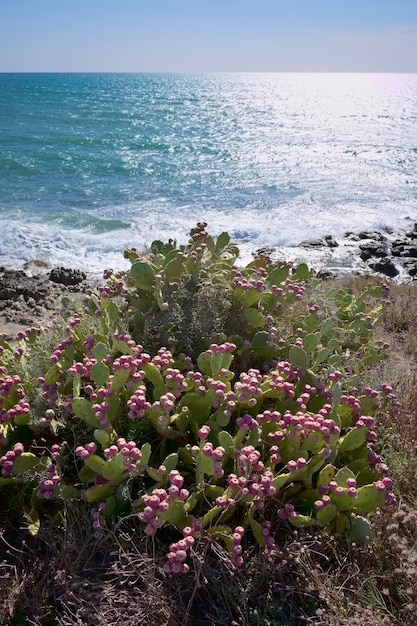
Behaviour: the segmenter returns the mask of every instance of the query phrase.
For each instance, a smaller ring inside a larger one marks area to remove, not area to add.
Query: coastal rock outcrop
[[[73,285],[78,285],[86,280],[86,274],[79,270],[69,269],[62,267],[51,269],[49,274],[49,278],[52,282],[61,284],[66,286]]]
[[[62,299],[66,294],[75,299],[82,297],[88,286],[96,285],[97,278],[88,276],[83,272],[61,268],[56,274],[53,270],[48,274],[43,271],[33,274],[0,266],[0,333],[10,330],[10,335],[16,330],[16,326],[27,326],[34,327],[47,326],[56,315],[63,312]],[[51,274],[60,281],[53,280]]]
[[[399,271],[390,258],[386,257],[378,261],[369,264],[372,269],[377,272],[385,275],[389,277],[393,278],[399,274]]]
[[[318,252],[323,251],[323,255],[327,255],[327,263],[334,273],[331,258],[329,263],[329,254],[333,255],[333,251],[328,249],[338,246],[347,250],[345,256],[352,260],[349,264],[356,268],[358,272],[376,272],[392,278],[399,277],[403,280],[407,280],[407,276],[412,279],[417,279],[417,223],[414,223],[412,228],[404,233],[394,233],[390,229],[386,229],[382,232],[374,231],[364,231],[357,233],[347,232],[342,240],[333,245],[334,239],[329,235],[321,239],[299,243],[299,248]],[[325,275],[328,271],[327,267],[321,267],[318,275]],[[336,258],[335,267],[340,266]]]
[[[373,257],[383,258],[387,256],[388,251],[388,247],[386,241],[371,241],[359,245],[360,254],[360,258],[365,261]]]
[[[334,239],[332,235],[327,235],[322,239],[315,240],[309,241],[300,242],[299,247],[308,248],[319,248],[323,247],[334,248],[339,246],[338,242]]]

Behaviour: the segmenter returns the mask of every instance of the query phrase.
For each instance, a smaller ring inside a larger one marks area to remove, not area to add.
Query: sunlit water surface
[[[227,230],[237,242],[245,260],[258,247],[290,246],[328,234],[341,238],[346,231],[392,228],[399,231],[417,218],[417,75],[321,74],[216,74],[194,75],[131,74],[0,74],[0,255],[2,262],[21,264],[28,259],[41,259],[48,263],[98,270],[108,267],[124,268],[123,249],[130,246],[143,247],[155,239],[175,238],[183,243],[195,221],[206,220],[213,235]]]

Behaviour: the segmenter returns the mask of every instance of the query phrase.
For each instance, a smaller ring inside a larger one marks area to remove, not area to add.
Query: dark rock
[[[404,250],[409,244],[409,240],[407,239],[397,239],[392,242],[391,247],[391,251],[393,256],[400,257],[403,255]]]
[[[86,274],[79,270],[68,269],[61,267],[52,269],[49,275],[49,279],[53,282],[65,285],[66,286],[73,285],[77,285],[86,280]]]
[[[24,270],[27,271],[34,271],[34,272],[42,270],[46,270],[48,267],[47,263],[43,261],[37,259],[33,259],[33,260],[26,261],[23,266]]]
[[[304,241],[299,244],[299,247],[307,248],[316,248],[329,247],[333,248],[338,246],[339,244],[335,241],[331,235],[326,235],[323,239]]]
[[[391,245],[393,248],[402,246],[409,245],[409,242],[407,238],[403,238],[401,239],[395,239],[391,244]]]
[[[387,241],[387,238],[381,233],[377,231],[371,232],[365,231],[363,231],[357,235],[360,240],[366,239],[370,239],[376,241],[383,242]]]
[[[399,271],[389,257],[373,263],[370,263],[370,267],[375,271],[383,274],[389,277],[394,277],[398,275]]]
[[[392,245],[392,255],[398,257],[406,257],[417,258],[417,246],[412,244],[406,240],[395,240]]]
[[[16,300],[18,296],[18,292],[14,289],[5,287],[7,288],[0,289],[0,300]]]
[[[327,246],[333,248],[338,247],[339,245],[337,241],[335,241],[331,235],[329,235],[324,237],[324,240]]]
[[[413,277],[417,276],[417,259],[409,258],[405,258],[403,261],[404,268],[408,273],[409,275]]]
[[[403,247],[401,257],[406,257],[417,258],[417,246],[409,245],[410,246],[405,246]]]
[[[30,315],[26,314],[22,314],[22,315],[16,317],[16,321],[19,325],[26,326],[31,326],[33,322],[33,317]]]
[[[253,252],[252,255],[254,258],[263,257],[271,257],[277,249],[273,247],[262,247]]]
[[[316,273],[316,277],[321,280],[329,280],[336,277],[336,274],[333,272],[326,270],[321,270]]]
[[[299,247],[306,248],[321,248],[327,246],[326,240],[323,239],[319,240],[304,241],[299,244]]]
[[[365,261],[372,257],[376,257],[381,258],[385,257],[387,253],[387,246],[385,243],[373,242],[370,242],[359,245],[360,253],[360,258]]]
[[[350,232],[346,232],[345,234],[345,238],[356,242],[360,240],[359,236],[357,234]]]

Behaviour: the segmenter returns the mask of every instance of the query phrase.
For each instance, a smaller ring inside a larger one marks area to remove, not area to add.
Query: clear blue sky
[[[0,71],[63,71],[179,72],[228,71],[290,71],[417,72],[417,0],[0,0]]]

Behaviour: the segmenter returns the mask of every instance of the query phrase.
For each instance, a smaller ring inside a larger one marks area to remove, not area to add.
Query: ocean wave
[[[413,75],[243,75],[59,75],[0,75],[0,229],[0,255],[20,261],[37,258],[52,264],[64,264],[91,269],[123,266],[123,248],[133,246],[144,249],[155,239],[185,241],[192,225],[204,219],[215,236],[227,229],[246,255],[263,246],[292,249],[301,242],[331,234],[339,239],[348,231],[406,228],[406,218],[417,219],[416,167],[417,105],[417,77]]]

